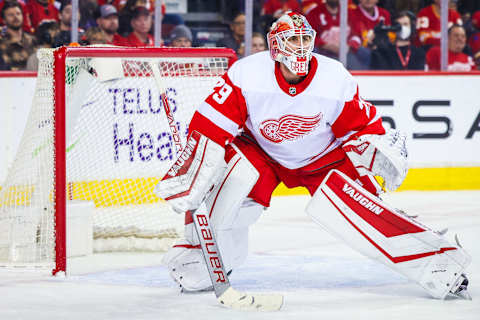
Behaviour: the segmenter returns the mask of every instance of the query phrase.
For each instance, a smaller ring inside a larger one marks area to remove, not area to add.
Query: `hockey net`
[[[164,250],[182,233],[183,217],[170,211],[167,205],[152,192],[153,188],[174,160],[176,152],[161,100],[158,81],[154,78],[160,74],[182,139],[186,137],[188,124],[196,107],[208,94],[219,77],[224,74],[235,58],[233,51],[226,49],[198,48],[148,48],[83,47],[79,48],[43,49],[39,51],[39,67],[34,98],[24,134],[14,161],[0,190],[0,265],[15,266],[53,266],[54,272],[66,270],[66,224],[70,208],[75,205],[90,204],[93,212],[93,233],[95,251]],[[154,73],[152,68],[158,68],[159,72]]]

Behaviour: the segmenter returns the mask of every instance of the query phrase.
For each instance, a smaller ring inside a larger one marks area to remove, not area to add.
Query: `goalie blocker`
[[[450,244],[443,236],[390,207],[381,200],[368,192],[340,171],[332,170],[324,180],[314,195],[306,210],[313,220],[336,237],[344,241],[350,246],[370,258],[379,261],[417,283],[435,298],[444,299],[449,293],[460,296],[459,291],[464,290],[463,297],[469,297],[466,293],[466,277],[462,274],[472,259],[460,246]]]
[[[160,197],[164,199],[170,203],[175,211],[180,213],[195,209],[199,207],[205,196],[221,177],[226,169],[226,164],[224,159],[225,149],[221,146],[197,132],[193,130],[188,139],[186,145],[178,158],[161,181],[155,188],[154,192]]]

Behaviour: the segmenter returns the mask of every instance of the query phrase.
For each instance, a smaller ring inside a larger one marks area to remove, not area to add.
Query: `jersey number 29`
[[[227,84],[223,78],[220,78],[218,82],[215,84],[214,88],[222,87],[217,90],[212,96],[213,99],[219,104],[223,104],[226,100],[233,90],[231,86]]]

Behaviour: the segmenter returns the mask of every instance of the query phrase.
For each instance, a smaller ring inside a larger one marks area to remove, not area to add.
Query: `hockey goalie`
[[[269,205],[273,190],[282,182],[288,187],[304,186],[312,196],[306,210],[307,214],[324,229],[368,257],[384,264],[424,288],[432,297],[443,299],[448,296],[469,298],[465,270],[471,259],[460,245],[448,242],[443,233],[431,230],[403,212],[388,205],[379,196],[383,189],[374,177],[382,177],[385,188],[392,191],[399,187],[407,174],[407,154],[404,135],[397,130],[385,130],[375,106],[362,99],[355,79],[339,62],[312,52],[316,34],[303,15],[287,12],[274,23],[268,35],[269,52],[261,52],[237,61],[221,79],[195,113],[189,126],[189,139],[179,158],[155,189],[157,194],[169,202],[176,211],[185,213],[185,237],[166,253],[164,259],[172,278],[186,291],[210,290],[212,286],[192,220],[191,210],[200,211],[210,218],[226,270],[233,270],[245,261],[248,249],[248,229]]]

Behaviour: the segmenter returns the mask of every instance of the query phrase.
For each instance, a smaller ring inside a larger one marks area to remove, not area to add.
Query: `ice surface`
[[[274,198],[271,207],[250,230],[250,255],[245,265],[235,270],[229,279],[235,288],[252,292],[279,292],[285,294],[285,307],[275,314],[234,311],[222,308],[211,293],[181,295],[161,264],[161,254],[103,254],[88,258],[76,258],[69,262],[71,276],[54,278],[44,274],[23,270],[0,270],[0,319],[83,319],[87,320],[148,319],[276,319],[366,319],[370,320],[419,319],[447,320],[458,319],[480,320],[480,191],[463,191],[458,192],[407,192],[393,193],[387,197],[389,202],[411,213],[419,214],[419,220],[436,229],[449,228],[448,236],[452,239],[457,232],[464,247],[472,255],[473,261],[468,270],[473,301],[450,300],[441,301],[430,298],[421,288],[383,266],[365,258],[327,234],[313,223],[303,212],[309,197],[303,196]]]

